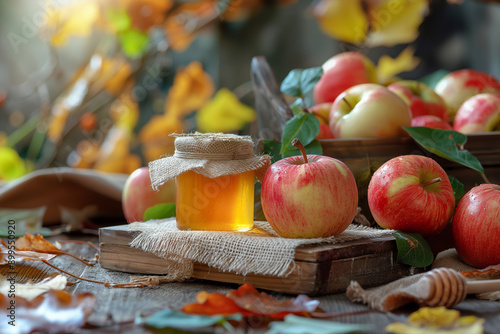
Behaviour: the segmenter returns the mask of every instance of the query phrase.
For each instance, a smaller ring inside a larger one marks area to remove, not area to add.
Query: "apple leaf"
[[[431,265],[435,259],[432,251],[426,240],[418,233],[404,233],[400,231],[397,231],[392,234],[396,240],[398,253],[397,257],[397,261],[401,263],[416,267],[425,267]]]
[[[174,217],[176,213],[176,207],[175,203],[162,203],[164,204],[160,204],[150,207],[145,211],[143,220],[146,221],[153,219],[164,219],[172,217]]]
[[[458,203],[465,193],[464,186],[465,185],[456,178],[450,175],[448,175],[452,188],[454,192],[455,200],[455,205],[459,204]]]
[[[281,149],[281,143],[271,140],[263,140],[263,147],[264,145],[263,153],[269,155],[271,158],[271,164],[281,159],[280,151]]]
[[[313,140],[313,141],[304,147],[306,151],[307,154],[312,154],[319,155],[323,154],[322,147],[319,141],[315,140]],[[299,149],[295,148],[282,154],[282,158],[290,157],[291,156],[302,155],[302,154]]]
[[[428,151],[444,158],[475,170],[484,175],[484,170],[481,164],[476,157],[472,155],[469,151],[465,150],[464,146],[467,140],[467,135],[451,130],[432,129],[427,127],[403,127],[415,141]]]
[[[314,68],[302,69],[294,69],[290,71],[283,81],[281,85],[281,91],[282,93],[297,97],[302,98],[310,91],[314,88],[314,86],[321,77],[323,72],[322,67],[312,67]]]
[[[318,119],[313,115],[309,113],[301,113],[303,114],[296,115],[286,122],[282,134],[282,141],[281,154],[282,154],[295,149],[291,142],[294,138],[298,138],[305,147],[311,143],[315,139],[319,132],[320,126]]]
[[[269,334],[285,333],[292,334],[337,334],[348,333],[369,332],[372,330],[369,326],[357,324],[349,324],[324,320],[321,320],[303,317],[290,314],[285,317],[283,322],[274,321],[270,323],[270,330],[266,333]]]

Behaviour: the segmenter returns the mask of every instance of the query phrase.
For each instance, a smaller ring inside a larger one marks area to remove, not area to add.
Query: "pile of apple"
[[[346,52],[332,57],[323,66],[323,75],[314,88],[315,105],[309,110],[320,120],[320,133],[316,139],[380,137],[405,135],[402,126],[424,126],[468,133],[500,130],[500,83],[488,74],[472,70],[460,70],[449,74],[440,80],[435,90],[421,82],[409,80],[396,81],[387,86],[376,83],[374,64],[367,58],[358,52]],[[453,188],[444,169],[432,158],[416,155],[402,155],[387,161],[372,176],[368,189],[368,203],[374,219],[381,227],[419,234],[425,237],[437,235],[451,222],[456,249],[462,261],[479,268],[500,263],[500,185],[485,184],[472,188],[456,206]],[[357,186],[352,173],[344,163],[334,158],[317,155],[307,155],[300,143],[294,142],[303,154],[279,160],[268,169],[262,182],[261,201],[265,216],[275,231],[283,237],[296,238],[328,237],[340,234],[348,227],[355,215],[358,202]]]
[[[434,89],[423,83],[415,80],[405,80],[395,81],[387,86],[377,83],[374,63],[360,52],[344,52],[334,56],[323,64],[323,75],[314,88],[314,105],[310,110],[320,120],[320,132],[317,139],[340,138],[339,139],[396,136],[405,135],[402,126],[423,126],[442,129],[450,129],[467,134],[500,130],[500,82],[487,73],[469,69],[459,70],[450,73],[441,79]]]

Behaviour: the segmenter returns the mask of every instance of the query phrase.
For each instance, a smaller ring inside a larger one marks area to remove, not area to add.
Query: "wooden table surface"
[[[168,283],[157,286],[141,288],[112,288],[99,284],[82,281],[77,282],[75,278],[69,278],[69,282],[77,283],[66,287],[67,292],[76,293],[91,292],[96,296],[97,302],[94,310],[89,319],[90,323],[101,325],[106,324],[110,326],[94,329],[82,329],[79,333],[135,333],[139,334],[150,333],[145,329],[132,323],[138,313],[145,314],[151,314],[166,308],[180,309],[184,305],[195,301],[196,294],[201,291],[225,293],[238,287],[236,285],[197,280],[179,283]],[[59,256],[49,262],[76,275],[90,279],[113,282],[128,282],[130,274],[105,270],[98,264],[89,267],[72,258],[65,256]],[[454,307],[464,315],[474,315],[486,319],[485,326],[485,333],[497,334],[500,330],[500,302],[496,302],[480,300],[468,297],[464,302]],[[415,310],[415,307],[409,307],[394,313],[384,313],[376,312],[338,317],[332,320],[348,323],[368,324],[372,329],[372,333],[385,333],[384,327],[393,322],[405,322],[408,314]],[[366,306],[353,303],[343,294],[334,294],[315,298],[320,301],[320,306],[325,312],[345,313],[368,310]],[[19,275],[41,276],[57,271],[42,263],[28,262],[18,265]],[[87,259],[92,259],[96,253],[95,249],[87,245],[70,243],[63,245],[63,250]],[[63,240],[80,240],[91,241],[97,245],[98,241],[97,235],[70,234],[47,238],[52,241]],[[264,333],[265,329],[251,327],[245,331],[238,329],[237,333]],[[277,299],[286,299],[294,296],[278,293],[268,292]],[[218,328],[216,333],[223,333],[222,328]]]

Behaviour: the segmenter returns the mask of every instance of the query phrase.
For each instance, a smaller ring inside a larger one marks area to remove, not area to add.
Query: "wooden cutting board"
[[[288,277],[277,277],[264,275],[250,274],[244,276],[229,272],[223,272],[198,262],[194,263],[194,271],[193,278],[214,281],[239,284],[248,283],[260,289],[295,294],[321,295],[344,292],[351,280],[356,280],[364,287],[371,287],[381,285],[423,270],[401,264],[396,261],[397,252],[395,239],[391,236],[353,241],[340,244],[322,244],[302,246],[296,249],[295,258],[296,266]],[[127,225],[100,228],[99,232],[100,252],[100,264],[105,269],[142,274],[156,274],[161,275],[167,272],[166,261],[150,253],[128,246],[138,232],[130,232]]]

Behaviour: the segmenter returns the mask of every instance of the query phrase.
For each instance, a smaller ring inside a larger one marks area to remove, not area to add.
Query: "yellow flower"
[[[212,100],[200,109],[197,113],[196,117],[198,130],[202,132],[230,132],[242,129],[247,123],[255,120],[256,114],[253,109],[241,103],[235,95],[229,90],[225,88],[221,88],[217,93]]]
[[[2,146],[0,149],[0,180],[12,180],[20,177],[26,174],[27,172],[26,164],[16,151],[10,147]]]
[[[408,323],[394,323],[387,326],[385,330],[390,333],[401,334],[483,334],[483,329],[484,320],[473,316],[460,317],[460,312],[456,310],[450,310],[443,307],[427,308],[429,307],[423,307],[411,314],[408,319]]]

